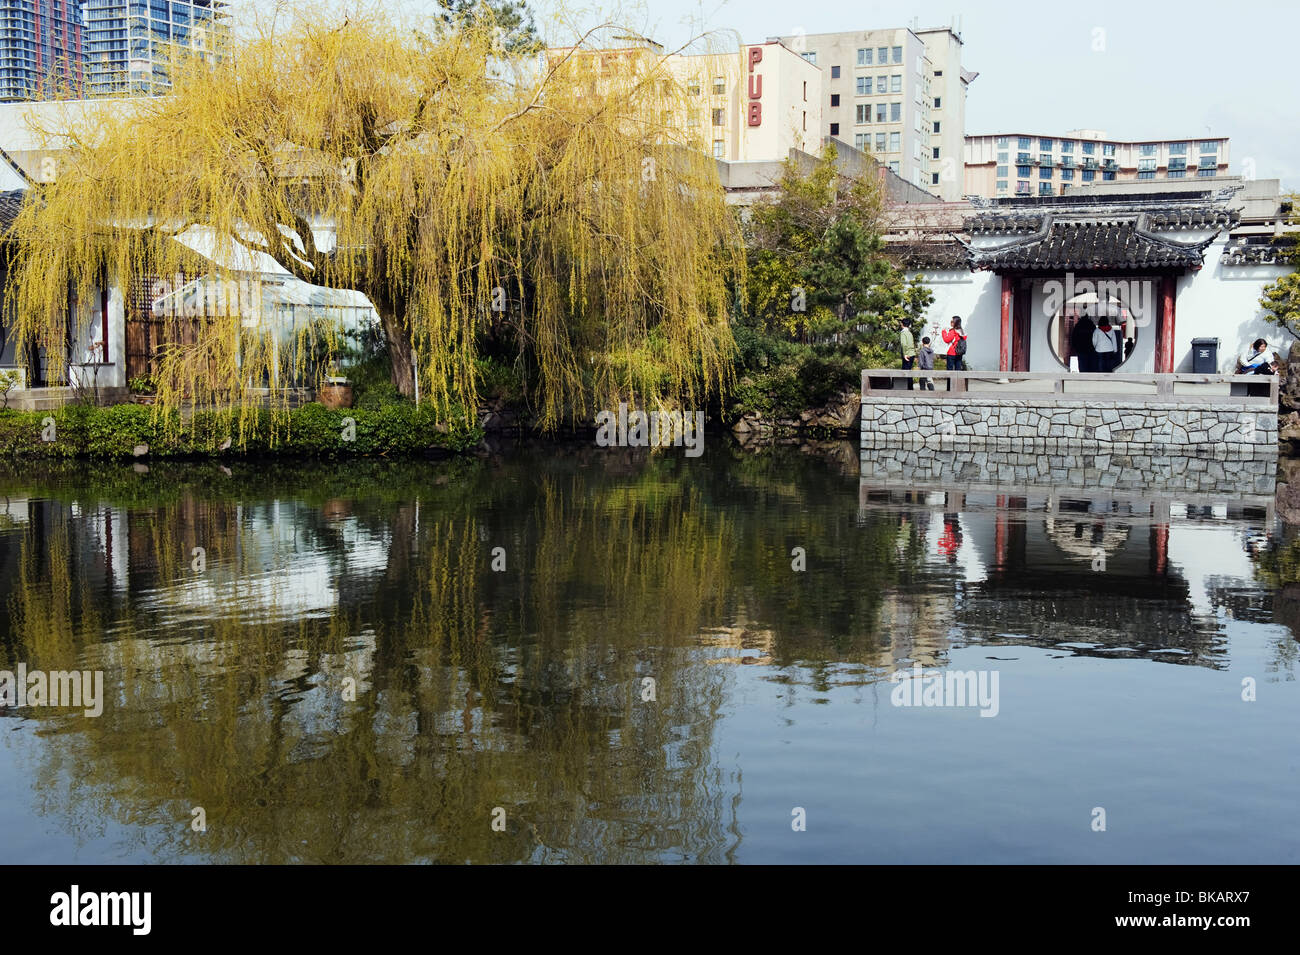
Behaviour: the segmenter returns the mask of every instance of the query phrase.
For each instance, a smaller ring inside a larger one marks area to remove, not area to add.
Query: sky
[[[928,2],[895,3],[816,0],[654,0],[639,4],[567,4],[583,21],[594,22],[602,14],[674,49],[706,30],[737,31],[742,42],[759,42],[770,36],[911,26],[961,26],[964,68],[980,75],[968,88],[966,133],[1022,132],[1058,136],[1076,128],[1100,129],[1116,140],[1171,139],[1229,136],[1233,174],[1282,179],[1283,191],[1300,189],[1300,72],[1297,68],[1300,4],[1281,0],[1152,2],[1148,0],[1090,0],[1086,3]],[[531,5],[549,40],[557,37],[555,0],[532,0]],[[435,6],[428,0],[399,0],[399,5],[416,14]],[[256,7],[272,6],[270,0],[256,0]]]

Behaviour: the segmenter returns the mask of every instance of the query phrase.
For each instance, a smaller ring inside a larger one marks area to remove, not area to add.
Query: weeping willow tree
[[[725,384],[733,344],[727,321],[729,285],[743,267],[738,231],[709,158],[681,117],[688,86],[671,60],[649,44],[612,55],[600,48],[616,32],[606,24],[546,53],[506,42],[486,5],[471,13],[403,24],[379,9],[351,17],[303,7],[235,41],[219,65],[177,55],[171,65],[172,92],[68,113],[46,133],[61,156],[56,173],[24,208],[11,235],[18,245],[8,302],[20,349],[44,348],[53,375],[66,374],[69,302],[87,302],[103,281],[127,290],[145,276],[228,287],[269,271],[268,259],[305,283],[365,293],[380,315],[395,386],[449,414],[477,401],[476,359],[487,351],[514,364],[538,420],[547,429],[628,399],[645,406],[698,403]],[[191,403],[251,408],[250,383],[269,385],[273,403],[304,370],[300,356],[320,349],[290,344],[264,307],[224,293],[156,357],[160,409]],[[195,277],[195,252],[203,253],[207,276]]]

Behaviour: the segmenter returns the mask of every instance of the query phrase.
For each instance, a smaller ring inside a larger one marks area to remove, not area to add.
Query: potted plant
[[[353,387],[349,380],[338,372],[337,368],[331,367],[325,376],[321,387],[318,392],[318,402],[334,411],[343,408],[351,408],[353,403]]]
[[[131,393],[132,401],[136,403],[149,405],[154,404],[156,397],[156,385],[152,377],[148,375],[142,375],[131,378],[128,383],[128,387]]]

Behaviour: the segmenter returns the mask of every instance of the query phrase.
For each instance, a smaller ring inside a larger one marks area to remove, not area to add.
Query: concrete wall
[[[1277,455],[1278,419],[1274,410],[1253,405],[1204,402],[1144,402],[1139,399],[1078,399],[1039,397],[1032,399],[955,399],[935,393],[935,397],[897,398],[871,395],[862,400],[862,447],[946,447],[1062,453],[1097,450],[1131,454],[1167,454],[1202,447],[1216,447],[1223,456]]]
[[[988,271],[973,272],[963,269],[955,270],[908,272],[908,279],[921,274],[934,295],[934,302],[926,312],[924,328],[915,330],[917,343],[923,335],[933,336],[932,326],[936,324],[946,329],[953,314],[961,316],[968,335],[967,366],[972,370],[997,370],[999,363],[1000,335],[1000,300],[1001,286],[999,277]],[[942,354],[947,350],[941,341],[932,342],[937,354]]]

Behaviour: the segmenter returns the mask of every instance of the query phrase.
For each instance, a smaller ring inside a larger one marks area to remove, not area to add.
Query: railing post
[[[867,369],[863,369],[861,377],[861,393],[864,401],[871,391],[870,380]]]

